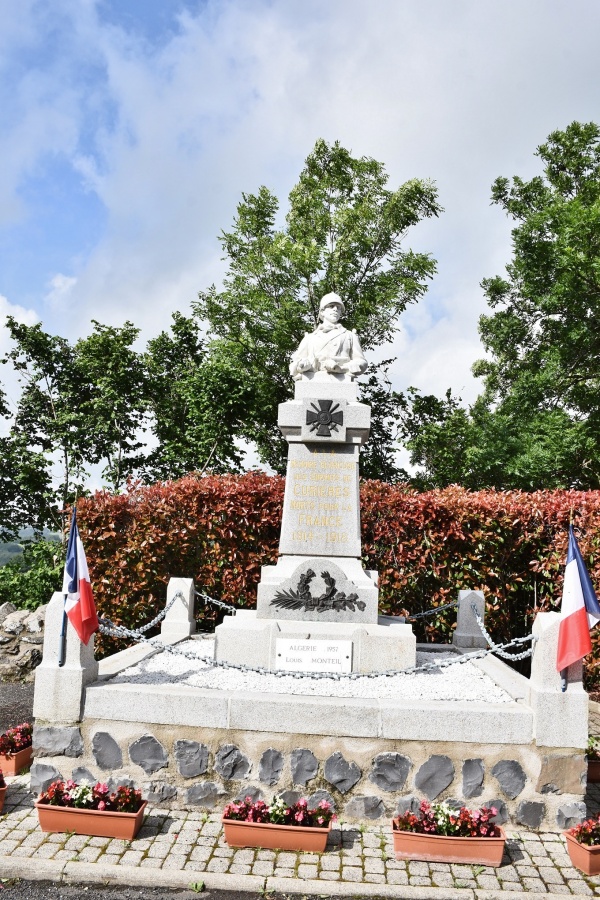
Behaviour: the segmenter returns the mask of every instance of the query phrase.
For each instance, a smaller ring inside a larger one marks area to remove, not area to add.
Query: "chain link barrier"
[[[411,621],[430,616],[432,616],[442,611],[456,606],[460,603],[458,599],[448,603],[413,615],[398,617],[404,621]]]
[[[532,645],[529,649],[518,654],[505,653],[505,648],[497,648],[495,652],[501,657],[508,660],[515,661],[524,659],[532,655],[537,638],[532,635],[526,639],[531,640]],[[471,602],[471,609],[482,634],[489,645],[494,643],[492,638],[485,628],[483,620],[479,614],[475,604]]]
[[[205,607],[207,602],[212,604],[219,608],[224,610],[234,616],[236,616],[237,608],[214,598],[201,591],[194,589],[195,597],[203,599]]]
[[[108,636],[130,639],[140,643],[145,643],[158,651],[163,651],[198,662],[203,662],[216,668],[233,669],[239,671],[279,677],[308,678],[316,680],[326,679],[335,681],[417,674],[440,669],[456,664],[463,664],[486,656],[492,653],[498,653],[508,659],[515,660],[531,655],[533,646],[522,654],[513,655],[501,652],[513,646],[519,646],[528,641],[535,642],[533,635],[514,639],[503,645],[494,644],[488,634],[484,633],[491,647],[440,659],[435,662],[417,665],[401,670],[388,670],[365,673],[292,672],[285,670],[271,670],[264,667],[255,667],[218,660],[186,651],[174,645],[167,644],[157,639],[146,638],[143,633],[163,619],[169,609],[177,598],[186,599],[179,590],[171,600],[167,607],[147,625],[137,629],[129,629],[124,626],[116,625],[107,619],[99,618],[99,631]],[[481,621],[480,628],[484,625]]]

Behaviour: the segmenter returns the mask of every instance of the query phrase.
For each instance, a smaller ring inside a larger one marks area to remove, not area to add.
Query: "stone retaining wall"
[[[18,610],[10,601],[0,605],[0,678],[6,681],[34,682],[35,669],[42,659],[42,650],[44,639],[44,623],[47,604],[40,607],[33,612],[29,610]]]
[[[141,787],[152,802],[175,808],[222,808],[228,800],[248,796],[270,800],[276,793],[290,799],[307,795],[314,804],[323,798],[330,800],[344,821],[379,819],[417,806],[421,799],[449,799],[472,808],[489,804],[498,807],[498,823],[523,824],[533,829],[561,830],[585,818],[584,794],[586,773],[585,756],[567,749],[498,744],[397,741],[176,727],[85,720],[80,727],[35,726],[34,737],[35,764],[32,769],[32,790],[40,790],[58,776],[131,784]]]

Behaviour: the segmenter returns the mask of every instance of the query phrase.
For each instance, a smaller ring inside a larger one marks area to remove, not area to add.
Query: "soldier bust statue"
[[[290,365],[290,373],[296,381],[301,379],[304,374],[321,371],[334,375],[347,374],[354,378],[363,373],[367,367],[367,362],[363,354],[356,334],[343,327],[340,322],[345,312],[344,304],[340,296],[335,293],[328,293],[321,300],[319,310],[320,323],[314,332],[306,334],[292,357]]]

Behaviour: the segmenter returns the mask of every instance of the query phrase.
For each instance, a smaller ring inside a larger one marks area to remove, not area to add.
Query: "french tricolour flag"
[[[83,644],[87,644],[90,638],[98,629],[98,619],[94,602],[85,553],[76,522],[76,513],[74,508],[69,536],[63,582],[63,592],[65,596],[65,612]]]
[[[583,658],[591,649],[590,631],[600,619],[600,606],[582,557],[571,525],[569,529],[569,541],[564,582],[559,630],[557,658],[557,669],[560,671]]]

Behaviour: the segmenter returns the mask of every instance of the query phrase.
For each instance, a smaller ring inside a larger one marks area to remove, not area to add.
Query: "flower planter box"
[[[600,874],[600,845],[592,846],[580,843],[568,832],[562,832],[566,839],[569,856],[573,865],[587,875],[596,875]]]
[[[21,771],[30,767],[32,759],[32,746],[30,746],[15,752],[8,756],[4,755],[0,755],[0,768],[4,775],[17,775]]]
[[[600,760],[588,760],[587,765],[587,783],[596,783],[600,782]]]
[[[0,787],[0,812],[1,814],[4,805],[5,795],[6,795],[7,787]]]
[[[222,818],[225,839],[229,846],[239,848],[259,847],[263,849],[293,850],[311,852],[324,852],[329,834],[331,830],[331,823],[326,827],[316,827],[294,826],[264,823],[259,823],[231,820]]]
[[[393,829],[394,852],[397,859],[409,859],[433,862],[451,862],[483,865],[496,867],[501,864],[506,836],[502,828],[500,837],[460,837],[418,833]]]
[[[131,840],[135,837],[142,824],[147,803],[145,800],[137,813],[132,813],[65,807],[44,804],[40,804],[36,801],[34,805],[37,809],[41,830],[47,832],[71,832],[77,834]]]

